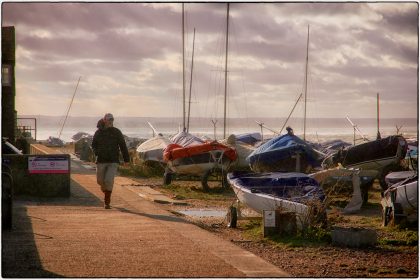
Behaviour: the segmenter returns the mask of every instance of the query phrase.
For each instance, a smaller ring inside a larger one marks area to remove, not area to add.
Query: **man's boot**
[[[110,203],[111,197],[111,193],[113,192],[109,191],[105,191],[104,206],[105,209],[111,209]]]

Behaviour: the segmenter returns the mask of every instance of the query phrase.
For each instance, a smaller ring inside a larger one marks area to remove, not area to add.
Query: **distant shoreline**
[[[183,119],[182,118],[164,117],[124,117],[115,115],[116,122],[125,124],[129,126],[134,125],[138,125],[138,123],[145,123],[149,122],[154,123],[182,123]],[[228,123],[234,126],[237,125],[242,125],[245,123],[256,124],[256,121],[271,124],[283,124],[287,118],[284,117],[250,117],[246,118],[227,118]],[[380,124],[388,126],[403,125],[418,126],[418,117],[410,118],[380,118]],[[32,115],[19,115],[18,118],[35,118],[45,124],[55,124],[62,123],[64,119],[64,116]],[[307,122],[309,126],[313,123],[317,123],[321,122],[327,125],[348,124],[348,122],[344,116],[339,118],[307,118]],[[73,124],[78,125],[89,123],[95,123],[102,117],[82,116],[69,116],[66,123],[69,125]],[[365,118],[349,117],[357,125],[376,125],[376,118]],[[191,118],[190,121],[193,124],[207,122],[211,124],[212,118]],[[303,122],[303,117],[292,117],[289,121],[289,123],[299,123]],[[215,118],[220,126],[223,122],[223,118]]]

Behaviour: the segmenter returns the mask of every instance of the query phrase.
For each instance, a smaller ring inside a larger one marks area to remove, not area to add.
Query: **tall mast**
[[[306,140],[306,116],[307,98],[307,88],[308,70],[309,51],[309,24],[308,26],[307,45],[307,54],[306,58],[305,77],[305,81],[304,100],[304,129],[303,140]]]
[[[192,57],[191,68],[190,81],[189,94],[188,111],[187,126],[187,130],[185,131],[189,132],[190,116],[191,100],[191,96],[193,76],[193,72],[194,58],[195,40],[195,27],[194,29],[193,42]]]
[[[184,3],[182,3],[182,56],[183,84],[183,127],[183,131],[185,131],[186,127],[186,117],[185,98],[185,44],[184,19]]]
[[[224,103],[224,123],[223,138],[226,138],[226,121],[227,101],[227,75],[228,71],[227,67],[228,63],[228,49],[229,25],[229,3],[227,3],[227,15],[226,34],[226,40],[225,59],[225,84]]]

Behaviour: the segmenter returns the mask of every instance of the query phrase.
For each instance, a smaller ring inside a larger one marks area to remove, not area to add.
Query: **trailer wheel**
[[[363,199],[363,204],[366,204],[368,202],[369,196],[369,190],[371,187],[373,183],[373,181],[369,181],[367,182],[361,183],[360,187],[361,191],[362,201]]]
[[[403,221],[405,217],[403,211],[402,205],[399,203],[393,203],[394,207],[392,209],[392,220],[394,225],[399,225]]]
[[[229,182],[227,178],[227,173],[222,171],[222,187],[226,189],[228,189],[230,186]]]
[[[391,217],[391,215],[392,207],[389,207],[387,206],[382,208],[382,224],[383,226],[387,226],[389,224]]]
[[[237,208],[233,207],[235,206],[230,206],[228,210],[227,217],[228,222],[227,226],[230,228],[236,228],[237,226],[237,218],[238,220]]]
[[[163,181],[163,184],[166,185],[170,185],[172,181],[172,173],[167,170],[165,170]]]
[[[203,176],[202,176],[201,180],[201,184],[204,191],[208,191],[209,190],[208,179],[212,172],[212,170],[208,170],[208,172],[207,170]]]

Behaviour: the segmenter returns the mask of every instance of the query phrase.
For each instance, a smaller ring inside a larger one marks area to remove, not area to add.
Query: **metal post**
[[[304,130],[303,139],[305,142],[306,138],[306,116],[307,98],[307,88],[308,70],[309,51],[309,26],[308,24],[308,28],[307,45],[307,54],[306,58],[305,77],[305,84],[304,107]]]
[[[228,47],[229,27],[229,3],[227,3],[227,15],[226,34],[226,41],[225,60],[225,86],[224,105],[224,126],[223,137],[225,140],[226,136],[226,121],[227,101],[227,75],[228,71],[227,67],[228,61]]]
[[[186,127],[186,117],[185,98],[185,43],[184,20],[184,3],[182,3],[182,56],[183,84],[183,131],[185,131]]]

